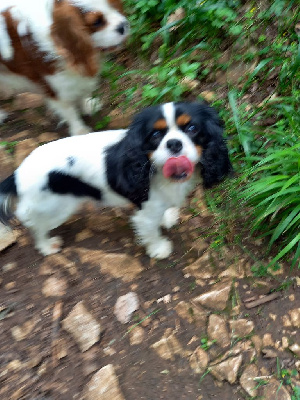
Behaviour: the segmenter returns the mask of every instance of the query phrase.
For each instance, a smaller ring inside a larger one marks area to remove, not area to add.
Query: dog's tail
[[[15,174],[13,174],[8,177],[1,183],[0,184],[0,222],[5,225],[9,225],[9,220],[13,217],[12,206],[12,201],[13,197],[17,196],[17,190],[15,178]]]

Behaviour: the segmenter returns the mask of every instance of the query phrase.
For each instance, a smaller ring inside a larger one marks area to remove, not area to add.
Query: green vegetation
[[[218,109],[225,123],[231,158],[238,177],[209,192],[207,196],[208,204],[218,215],[219,225],[212,232],[215,247],[221,246],[228,241],[234,241],[242,246],[241,235],[233,228],[237,220],[248,229],[251,222],[251,232],[268,240],[270,259],[268,266],[259,265],[257,275],[265,273],[269,267],[278,268],[277,262],[288,259],[292,267],[300,266],[300,148],[299,144],[300,128],[300,37],[299,28],[300,14],[297,0],[267,0],[263,2],[236,0],[123,0],[130,20],[132,32],[128,47],[130,60],[129,67],[110,62],[103,76],[111,77],[111,91],[117,105],[122,108],[147,106],[165,101],[205,99]]]

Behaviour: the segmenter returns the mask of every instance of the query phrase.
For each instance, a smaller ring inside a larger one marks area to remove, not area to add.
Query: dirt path
[[[240,248],[230,245],[214,249],[206,234],[217,223],[203,203],[201,190],[192,197],[200,200],[183,210],[180,223],[167,234],[175,242],[175,252],[168,260],[157,263],[145,256],[143,249],[136,245],[128,221],[128,210],[100,210],[90,204],[70,221],[57,230],[66,242],[62,254],[42,258],[33,248],[31,240],[26,230],[17,226],[10,245],[0,252],[0,398],[34,400],[107,399],[146,400],[166,399],[208,400],[212,399],[233,400],[254,398],[283,400],[290,399],[295,387],[299,386],[300,354],[300,303],[299,294],[300,280],[295,271],[284,268],[274,276],[255,278],[251,269],[253,262]],[[0,142],[12,142],[13,156],[0,149],[1,179],[8,175],[33,148],[39,144],[66,134],[63,128],[58,129],[41,107],[15,111],[10,121],[0,128]],[[128,323],[119,322],[115,313],[115,305],[119,297],[131,292],[135,293],[138,301]],[[259,258],[264,250],[261,243],[245,239]],[[283,289],[277,298],[265,303],[262,297],[279,288]],[[5,103],[8,109],[17,108],[15,104]]]

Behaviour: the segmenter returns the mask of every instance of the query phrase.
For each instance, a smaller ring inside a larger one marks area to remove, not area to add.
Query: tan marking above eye
[[[183,114],[179,116],[176,120],[176,122],[178,126],[182,126],[188,124],[191,120],[191,116],[187,114]]]
[[[159,119],[154,123],[153,127],[154,129],[161,130],[167,129],[167,123],[165,119]]]

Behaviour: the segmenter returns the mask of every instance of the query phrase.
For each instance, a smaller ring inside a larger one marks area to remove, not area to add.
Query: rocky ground
[[[176,399],[199,400],[220,399],[224,400],[257,399],[299,400],[300,384],[300,326],[299,271],[289,269],[288,264],[272,274],[257,279],[252,272],[253,258],[263,259],[264,243],[244,237],[245,245],[251,246],[251,252],[247,253],[239,247],[229,244],[220,248],[213,246],[206,233],[218,223],[205,205],[202,191],[198,188],[190,200],[191,206],[182,211],[180,223],[166,234],[175,242],[175,251],[170,259],[158,262],[149,259],[142,248],[136,245],[128,220],[131,210],[102,210],[89,203],[76,216],[57,230],[66,242],[62,253],[44,258],[35,251],[27,231],[17,224],[12,232],[0,227],[0,399],[67,400],[73,399],[104,400]],[[10,174],[26,155],[40,144],[66,135],[66,129],[58,127],[47,114],[38,98],[23,94],[14,101],[1,102],[11,113],[11,118],[0,130],[0,142],[6,146],[0,149],[1,180]]]

